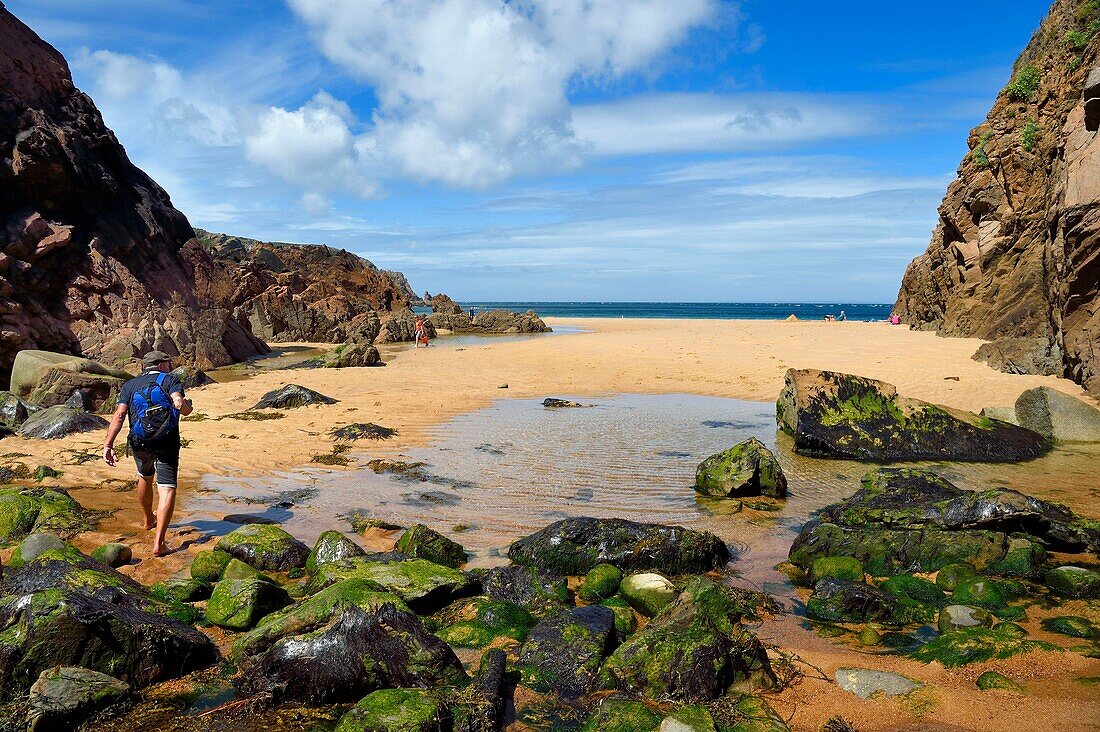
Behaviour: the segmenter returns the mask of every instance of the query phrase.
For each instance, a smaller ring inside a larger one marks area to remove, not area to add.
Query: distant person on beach
[[[160,557],[170,553],[165,544],[165,536],[174,511],[180,448],[179,417],[193,412],[192,401],[185,397],[184,389],[179,379],[171,374],[171,356],[161,351],[151,351],[142,358],[143,373],[127,381],[121,388],[103,448],[103,459],[110,467],[118,464],[113,445],[125,422],[129,417],[130,431],[127,440],[136,464],[138,476],[137,497],[143,513],[145,530],[155,529],[152,551],[154,556]],[[151,510],[154,481],[160,496],[156,514]]]
[[[425,328],[425,323],[422,315],[416,319],[414,338],[414,348],[419,348],[422,343],[424,347],[428,347],[429,343]]]
[[[844,310],[841,310],[837,320],[842,322],[847,320],[846,314]]]
[[[889,323],[893,325],[900,325],[900,317],[896,314],[891,314],[889,319]]]

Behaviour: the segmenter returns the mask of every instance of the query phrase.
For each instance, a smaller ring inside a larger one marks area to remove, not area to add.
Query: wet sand
[[[371,422],[398,429],[398,437],[384,443],[360,442],[354,446],[372,456],[393,456],[425,448],[447,421],[504,399],[561,396],[596,398],[622,393],[693,394],[772,403],[788,367],[825,368],[880,378],[896,385],[901,393],[964,409],[1011,404],[1021,391],[1043,383],[1080,396],[1080,387],[1062,379],[1002,374],[970,359],[980,341],[944,338],[883,324],[755,321],[565,320],[591,332],[484,344],[447,345],[445,338],[427,350],[403,345],[383,347],[384,369],[261,371],[248,378],[205,386],[192,392],[196,410],[209,419],[185,422],[180,504],[169,544],[186,549],[164,560],[150,560],[132,493],[103,487],[103,480],[115,478],[120,489],[133,477],[132,465],[125,460],[114,470],[98,462],[67,466],[75,450],[98,450],[103,438],[99,432],[51,443],[6,438],[3,451],[32,453],[24,462],[49,464],[67,471],[59,482],[87,507],[117,510],[96,532],[77,538],[82,549],[119,537],[133,545],[138,562],[123,569],[145,583],[186,568],[191,553],[204,545],[204,532],[189,524],[189,505],[199,502],[198,485],[209,488],[225,478],[275,484],[283,472],[309,466],[333,475],[332,469],[309,464],[312,456],[330,452],[335,441],[328,430],[352,422]],[[783,616],[766,622],[759,633],[831,675],[837,667],[860,666],[895,670],[931,684],[935,690],[910,701],[856,699],[831,683],[811,678],[771,700],[796,730],[814,730],[833,714],[842,714],[863,730],[912,729],[1094,729],[1100,721],[1100,706],[1092,687],[1073,683],[1071,678],[1100,676],[1100,662],[1070,653],[1034,653],[990,664],[947,670],[892,656],[873,656],[839,641],[822,639],[805,630],[796,616]],[[245,421],[219,417],[250,408],[263,393],[287,383],[300,383],[341,401],[336,405],[289,410],[283,420]],[[752,563],[739,568],[754,585],[783,579],[769,568],[786,555],[784,547],[756,546]],[[972,680],[989,667],[1028,682],[1029,696],[977,691]],[[1050,496],[1096,517],[1095,494],[1061,487]],[[1049,486],[1016,485],[1026,491],[1042,495]]]

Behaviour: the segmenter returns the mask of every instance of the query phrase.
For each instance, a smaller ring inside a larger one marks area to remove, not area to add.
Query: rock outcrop
[[[939,209],[939,220],[927,251],[912,261],[905,274],[894,311],[909,325],[949,336],[976,337],[990,340],[974,356],[1008,372],[1064,375],[1080,383],[1095,397],[1100,397],[1100,174],[1100,137],[1096,134],[1100,108],[1099,37],[1088,28],[1100,19],[1098,7],[1069,0],[1058,0],[1015,64],[1013,76],[983,123],[971,131],[968,152]]]
[[[7,377],[18,350],[35,349],[91,356],[109,363],[121,363],[155,348],[181,356],[180,360],[202,367],[222,365],[267,351],[265,345],[231,318],[229,310],[210,306],[226,283],[223,275],[195,240],[192,228],[161,188],[131,162],[89,97],[75,88],[65,59],[0,4],[0,336],[0,380]]]
[[[371,343],[378,334],[380,324],[378,315],[401,311],[409,306],[410,288],[405,278],[380,269],[370,262],[352,253],[326,246],[265,242],[231,235],[208,232],[200,229],[197,233],[199,241],[235,284],[234,289],[225,293],[219,304],[231,310],[235,319],[248,327],[257,336],[271,342],[301,341],[335,343],[351,340]]]

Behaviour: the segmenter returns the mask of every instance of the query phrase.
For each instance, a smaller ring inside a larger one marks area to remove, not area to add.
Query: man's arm
[[[117,463],[113,448],[114,442],[123,427],[128,408],[127,404],[117,404],[109,425],[107,435],[104,444],[102,456],[104,460],[108,465],[113,466]]]
[[[183,416],[191,414],[193,410],[192,400],[184,398],[183,394],[179,392],[172,392],[170,396],[174,406]]]

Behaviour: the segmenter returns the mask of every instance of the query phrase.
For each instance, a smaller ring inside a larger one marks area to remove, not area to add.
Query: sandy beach
[[[456,346],[442,340],[430,348],[415,350],[408,343],[383,348],[385,367],[360,369],[260,370],[248,377],[193,389],[194,409],[207,419],[185,422],[180,505],[168,542],[183,550],[163,560],[153,560],[137,527],[139,513],[131,491],[109,489],[110,478],[118,489],[134,476],[128,459],[112,470],[99,460],[73,466],[74,451],[99,451],[104,435],[91,433],[54,442],[6,439],[5,452],[25,452],[28,465],[47,464],[66,470],[59,482],[87,507],[118,510],[95,531],[73,541],[85,550],[112,538],[132,544],[138,562],[122,569],[146,584],[186,568],[191,554],[207,544],[207,537],[188,523],[188,502],[204,476],[261,477],[309,465],[313,456],[331,452],[335,441],[329,430],[352,422],[372,422],[398,430],[396,439],[354,445],[368,456],[392,456],[430,441],[440,424],[503,399],[557,396],[588,398],[618,394],[694,394],[773,403],[788,368],[821,368],[870,376],[895,384],[902,394],[963,409],[1012,404],[1021,391],[1044,383],[1080,397],[1081,387],[1061,378],[1003,374],[970,359],[981,341],[947,338],[878,323],[703,320],[570,320],[549,322],[579,326],[586,332]],[[797,730],[816,730],[831,714],[842,713],[862,730],[941,729],[1037,729],[1056,719],[1056,729],[1089,729],[1100,717],[1100,702],[1089,700],[1089,690],[1066,679],[1100,676],[1100,661],[1069,653],[1032,653],[1005,661],[949,670],[897,657],[871,657],[846,645],[814,636],[793,616],[781,616],[764,623],[760,636],[795,653],[808,664],[806,681],[770,700]],[[860,703],[831,683],[813,679],[812,666],[830,677],[836,668],[862,664],[901,672],[931,684],[926,696],[904,703],[878,699]],[[266,392],[289,383],[301,384],[338,400],[338,404],[289,410],[281,420],[245,421],[221,417],[248,409]],[[972,678],[988,668],[1035,682],[1040,692],[1026,697],[976,691]],[[1065,501],[1084,515],[1100,517],[1098,507],[1067,494]]]

